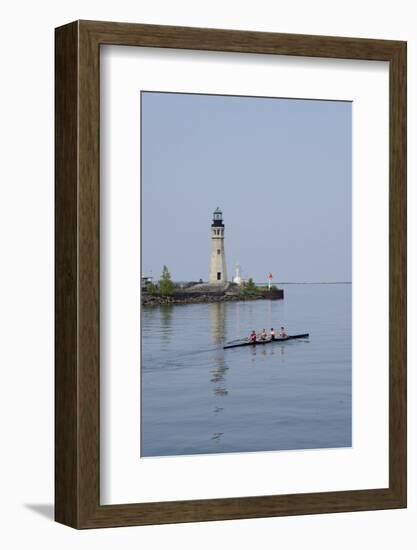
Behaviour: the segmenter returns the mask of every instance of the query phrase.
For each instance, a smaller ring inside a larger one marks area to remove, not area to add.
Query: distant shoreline
[[[333,282],[279,282],[275,284],[282,285],[350,285],[353,283],[350,281],[337,281]]]

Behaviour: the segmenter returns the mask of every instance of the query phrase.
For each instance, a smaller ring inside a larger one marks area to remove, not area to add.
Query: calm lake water
[[[343,447],[351,447],[351,284],[320,284],[314,285],[284,285],[285,300],[163,306],[142,309],[142,412],[141,456],[165,456],[170,455]],[[224,342],[248,335],[251,330],[278,328],[285,325],[288,334],[310,333],[309,340],[297,340],[263,346],[222,350]]]

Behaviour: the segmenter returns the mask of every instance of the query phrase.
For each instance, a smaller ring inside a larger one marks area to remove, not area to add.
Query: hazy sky
[[[225,227],[225,248],[229,280],[233,277],[235,262],[241,263],[243,276],[266,282],[266,274],[271,271],[275,281],[351,281],[351,126],[352,106],[350,102],[258,98],[142,92],[142,273],[158,279],[164,263],[168,266],[174,280],[208,279],[212,213],[218,205],[223,211]]]

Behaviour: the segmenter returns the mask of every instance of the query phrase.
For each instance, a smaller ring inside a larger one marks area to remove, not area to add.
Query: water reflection
[[[160,305],[160,316],[161,336],[161,340],[165,342],[169,343],[171,339],[170,337],[172,333],[172,323],[173,305]]]
[[[263,361],[258,361],[257,358],[262,358],[276,356],[277,362],[281,363],[285,363],[285,352],[286,344],[275,343],[268,345],[267,343],[266,345],[249,347],[251,359],[251,364],[258,366],[269,366],[275,363],[266,363]]]
[[[228,369],[225,359],[222,347],[225,336],[226,312],[225,303],[218,302],[209,304],[211,332],[213,342],[216,346],[213,357],[214,366],[210,371],[211,376],[210,380],[213,385],[213,392],[216,398],[222,399],[229,394],[226,385],[226,376]],[[223,435],[223,432],[212,432],[211,440],[218,442]],[[213,410],[214,415],[217,416],[223,412],[224,407],[216,404]]]
[[[235,312],[236,325],[235,332],[236,330],[236,335],[240,335],[241,331],[241,321],[240,306],[240,302],[235,302],[234,307],[235,307],[234,314]]]
[[[224,340],[225,331],[226,313],[225,302],[217,302],[209,304],[210,313],[211,331],[213,342],[217,344],[222,343]]]
[[[228,395],[228,391],[226,387],[226,374],[228,370],[224,357],[217,352],[213,359],[215,367],[210,370],[211,378],[210,380],[214,385],[213,391],[216,396],[224,396]]]

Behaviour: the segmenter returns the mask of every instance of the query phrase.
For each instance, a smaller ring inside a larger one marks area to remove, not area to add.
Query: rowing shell
[[[232,348],[248,346],[263,345],[273,343],[282,342],[290,340],[297,339],[308,338],[310,334],[306,334],[290,335],[283,337],[276,337],[275,339],[263,340],[258,340],[255,342],[244,342],[233,344],[228,344],[223,347],[223,349],[228,349]]]

